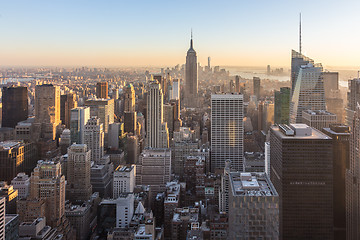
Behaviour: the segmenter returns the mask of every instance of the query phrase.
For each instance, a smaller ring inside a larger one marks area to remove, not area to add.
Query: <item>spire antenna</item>
[[[301,26],[301,13],[300,11],[300,15],[299,28],[299,51],[301,55],[302,51],[302,41],[301,36],[302,38],[301,33],[302,35]]]

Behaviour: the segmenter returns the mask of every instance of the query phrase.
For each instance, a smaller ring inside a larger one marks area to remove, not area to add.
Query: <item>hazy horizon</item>
[[[205,65],[209,55],[212,59],[212,65],[229,66],[290,66],[291,49],[298,49],[299,27],[299,13],[302,12],[302,31],[303,53],[326,66],[358,66],[360,33],[353,28],[353,23],[360,21],[360,15],[356,13],[360,3],[356,1],[318,1],[303,1],[301,5],[291,1],[258,1],[254,2],[232,1],[219,2],[215,1],[184,1],[180,3],[161,1],[155,3],[144,1],[129,2],[115,1],[100,2],[92,1],[63,1],[59,3],[18,0],[0,3],[0,29],[2,37],[0,39],[0,66],[166,66],[170,66],[185,62],[186,52],[189,48],[190,30],[193,29],[194,47],[197,52],[199,62]]]

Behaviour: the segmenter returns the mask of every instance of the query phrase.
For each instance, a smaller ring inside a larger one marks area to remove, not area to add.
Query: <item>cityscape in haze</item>
[[[156,1],[36,1],[14,0],[0,3],[0,240],[214,240],[321,240],[360,240],[360,50],[360,33],[354,28],[360,21],[360,2],[354,1],[222,1],[182,1],[178,2]]]

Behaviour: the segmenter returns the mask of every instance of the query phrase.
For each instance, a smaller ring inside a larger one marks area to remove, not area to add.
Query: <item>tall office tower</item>
[[[267,65],[267,75],[270,75],[271,71],[271,66],[269,65]]]
[[[166,183],[170,181],[171,177],[171,149],[144,149],[140,155],[138,163],[136,166],[136,185],[148,185],[152,186],[155,191],[158,190],[164,189]]]
[[[72,144],[68,149],[67,172],[66,179],[67,177],[66,196],[71,203],[88,201],[92,193],[92,186],[90,183],[91,154],[91,150],[84,144]]]
[[[134,191],[135,183],[135,165],[130,165],[132,166],[120,166],[114,171],[113,176],[113,198],[116,199],[120,196],[121,193],[127,193],[132,192]]]
[[[84,133],[84,142],[91,151],[91,161],[98,162],[99,162],[104,155],[104,136],[103,125],[97,117],[93,117],[91,118],[90,118],[85,126]]]
[[[348,81],[347,103],[347,105],[345,109],[346,113],[345,118],[345,124],[351,127],[352,127],[353,122],[356,110],[357,104],[360,103],[359,98],[360,100],[360,79],[352,79]]]
[[[237,74],[235,77],[235,91],[236,93],[240,93],[240,78]]]
[[[198,78],[197,63],[197,59],[196,52],[193,48],[193,40],[191,35],[190,46],[190,47],[187,52],[185,68],[185,77],[186,83],[185,85],[186,89],[185,93],[186,105],[190,107],[196,107],[197,105],[197,100],[196,100],[198,92]]]
[[[358,85],[356,87],[352,85],[353,89],[349,89],[350,93],[350,98],[348,98],[348,113],[350,113],[349,117],[353,117],[353,121],[351,125],[350,148],[350,159],[349,168],[346,172],[346,202],[347,222],[346,230],[347,238],[345,239],[351,240],[360,239],[360,231],[359,227],[360,221],[360,150],[360,108],[357,102],[355,102],[355,112],[351,114],[351,106],[352,102],[357,100],[351,98],[355,95],[358,94],[357,89],[358,91],[359,81],[355,81],[351,83]]]
[[[170,100],[174,99],[176,100],[180,100],[180,79],[175,79],[173,80],[172,89],[172,95],[171,93],[172,98]]]
[[[38,125],[40,129],[40,137],[46,139],[55,139],[56,135],[56,131],[58,127],[60,127],[61,123],[60,116],[60,90],[59,86],[55,86],[51,84],[44,84],[42,85],[37,85],[35,88],[35,125]]]
[[[107,99],[108,97],[108,82],[97,82],[96,87],[96,97],[102,99]]]
[[[270,169],[271,180],[279,195],[280,223],[280,239],[333,239],[333,172],[332,149],[332,139],[323,133],[304,124],[291,124],[290,126],[281,124],[278,126],[272,126],[270,130],[270,144],[271,148],[270,155],[271,156]]]
[[[270,175],[270,148],[271,150],[270,146],[270,142],[265,142],[265,147],[263,148],[265,148],[264,152],[265,158],[265,172],[269,177]]]
[[[26,120],[28,116],[28,94],[27,87],[2,87],[2,123],[1,127],[8,127],[15,128],[18,122]]]
[[[22,172],[18,174],[17,175],[11,182],[11,185],[13,185],[13,188],[17,190],[18,190],[18,197],[19,199],[23,199],[27,198],[30,193],[30,180],[29,176]]]
[[[266,132],[268,131],[270,126],[274,124],[274,103],[270,101],[265,101],[264,104],[263,114],[263,118],[262,129]]]
[[[169,135],[169,139],[172,139],[173,134],[174,130],[174,105],[170,104],[165,104],[163,105],[164,115],[164,122],[168,123],[167,124]]]
[[[314,64],[310,63],[306,65],[301,65],[297,74],[295,89],[292,90],[293,92],[291,100],[290,109],[290,123],[301,123],[302,119],[302,112],[305,110],[326,110],[326,109],[323,80],[322,75],[322,68],[321,64]]]
[[[335,114],[337,117],[337,122],[339,123],[343,123],[344,121],[344,108],[343,101],[339,87],[339,76],[338,72],[323,72],[323,78],[325,94],[325,98],[327,110],[328,111]]]
[[[318,110],[319,111],[313,110],[304,110],[302,116],[302,123],[303,123],[309,126],[317,129],[322,132],[323,128],[327,128],[332,124],[337,123],[337,116],[334,114],[326,111]]]
[[[279,91],[275,91],[275,97],[274,116],[274,120],[275,124],[289,124],[290,108],[290,95],[291,89],[287,87],[283,87],[279,89],[281,90]]]
[[[258,101],[259,101],[260,97],[260,87],[261,89],[260,85],[261,87],[260,82],[260,78],[258,77],[253,77],[253,95],[255,95],[256,96]]]
[[[229,239],[279,239],[279,196],[267,175],[263,173],[246,173],[234,172],[229,175],[230,180],[229,203]]]
[[[137,126],[137,113],[135,112],[124,112],[124,130],[125,132],[130,133],[136,134]]]
[[[76,107],[78,108],[71,109],[70,128],[71,136],[71,143],[75,143],[82,144],[84,143],[84,134],[85,126],[87,122],[90,118],[90,108],[88,107]]]
[[[114,122],[114,99],[89,99],[85,102],[85,106],[91,107],[90,108],[90,116],[92,117],[96,116],[101,120],[99,121],[103,124],[105,135],[107,135],[108,131],[109,124],[115,123]]]
[[[290,99],[292,96],[293,92],[294,92],[298,77],[301,66],[304,66],[310,64],[308,63],[314,64],[314,61],[311,59],[294,50],[292,50],[291,69],[291,92]]]
[[[235,84],[234,80],[230,80],[229,87],[229,91],[230,93],[234,93],[235,91]]]
[[[52,161],[44,161],[40,160],[31,175],[30,182],[30,199],[44,200],[46,203],[46,208],[45,215],[47,223],[52,227],[57,227],[62,223],[65,212],[65,177],[61,173],[61,164],[58,162],[56,163]]]
[[[61,95],[60,100],[60,107],[61,111],[60,112],[60,116],[62,123],[62,124],[66,126],[66,128],[70,128],[71,111],[72,109],[77,107],[76,95],[72,93],[67,93],[69,94]]]
[[[333,154],[333,178],[334,186],[333,190],[334,216],[334,239],[337,240],[346,239],[346,220],[346,172],[349,167],[350,151],[350,130],[349,126],[338,124],[330,124],[330,128],[324,128],[323,132],[332,138]]]
[[[211,63],[211,59],[212,58],[208,57],[208,67],[210,70],[211,66],[210,61]]]
[[[152,82],[149,87],[147,98],[147,119],[146,123],[147,125],[146,129],[147,133],[147,146],[151,148],[167,148],[169,145],[169,138],[168,134],[167,125],[164,121],[163,112],[163,95],[160,83]]]
[[[5,239],[5,207],[6,201],[4,197],[0,197],[0,239]]]
[[[211,97],[211,124],[212,122],[211,131],[211,170],[220,169],[224,168],[226,160],[230,160],[232,169],[236,171],[243,171],[243,138],[244,130],[243,119],[244,115],[243,104],[243,95],[235,94],[213,94]]]
[[[130,83],[123,88],[124,100],[124,112],[135,112],[135,91],[133,85]]]

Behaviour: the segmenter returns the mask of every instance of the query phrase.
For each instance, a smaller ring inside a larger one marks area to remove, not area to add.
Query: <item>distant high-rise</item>
[[[91,151],[91,161],[98,162],[99,162],[104,155],[104,136],[103,125],[98,118],[94,117],[90,118],[85,126],[84,135],[84,142]]]
[[[67,172],[66,178],[67,182],[66,191],[66,198],[73,202],[73,203],[78,202],[82,203],[89,200],[92,193],[92,186],[90,183],[91,154],[91,152],[85,144],[72,144],[68,149]]]
[[[135,111],[135,93],[134,88],[132,84],[127,84],[124,88],[124,131],[126,132],[135,134],[136,132],[137,115]]]
[[[302,123],[302,112],[305,110],[326,110],[324,87],[322,75],[322,68],[321,64],[308,63],[307,65],[302,65],[297,68],[296,77],[296,83],[292,92],[292,96],[290,106],[290,123]]]
[[[211,99],[211,170],[220,169],[224,168],[226,159],[231,161],[231,168],[237,171],[243,171],[243,136],[244,132],[243,119],[244,115],[243,108],[243,95],[237,94],[212,94]]]
[[[310,110],[304,110],[302,114],[302,123],[306,124],[311,127],[315,128],[321,131],[325,128],[329,128],[330,124],[338,123],[337,122],[337,116],[334,114],[326,111],[318,110],[320,111]]]
[[[180,98],[180,79],[175,79],[173,80],[172,91],[172,95],[171,93],[172,98],[169,100],[176,99],[174,100],[179,100]]]
[[[240,93],[240,78],[237,74],[235,77],[235,91],[236,93]]]
[[[2,123],[1,127],[8,127],[15,128],[18,122],[26,120],[28,116],[28,94],[27,87],[2,87]]]
[[[167,125],[164,121],[163,110],[163,95],[161,86],[158,82],[150,83],[147,96],[147,119],[146,123],[147,125],[146,129],[147,133],[147,146],[151,148],[167,148],[169,145],[169,135]]]
[[[135,165],[130,165],[132,166],[118,166],[118,168],[114,170],[113,177],[113,198],[116,199],[120,196],[121,193],[129,193],[134,191],[135,183]]]
[[[130,83],[126,85],[123,90],[124,98],[124,111],[127,112],[134,112],[135,110],[135,91],[133,85]]]
[[[89,106],[90,108],[90,116],[93,117],[95,116],[99,118],[101,123],[103,124],[104,131],[107,136],[109,124],[112,124],[114,121],[114,99],[89,99],[85,102],[85,106]]]
[[[35,124],[39,125],[40,127],[41,137],[47,139],[55,139],[56,133],[57,128],[61,125],[60,114],[60,90],[59,86],[55,86],[51,84],[44,84],[42,85],[37,85],[35,88]]]
[[[286,87],[282,87],[281,89],[280,87],[280,91],[275,91],[275,93],[274,120],[275,124],[289,124],[290,104],[290,92],[291,92],[290,88]]]
[[[348,86],[347,101],[347,105],[345,109],[346,113],[345,120],[345,124],[351,127],[353,123],[354,117],[358,103],[360,103],[359,98],[360,100],[360,79],[355,78],[348,81]]]
[[[346,236],[346,228],[347,224],[346,213],[346,172],[349,168],[350,150],[350,130],[349,126],[338,124],[331,124],[329,128],[324,128],[323,132],[332,138],[333,145],[333,177],[334,187],[333,192],[334,214],[334,239],[337,240],[347,239]]]
[[[90,107],[78,107],[71,110],[70,124],[71,138],[71,143],[75,143],[82,144],[84,143],[84,134],[85,126],[87,122],[90,118]]]
[[[62,124],[66,126],[66,128],[70,128],[71,109],[76,108],[77,106],[76,95],[72,93],[67,93],[69,94],[61,95],[60,104],[61,111],[60,112],[60,116],[62,123]]]
[[[259,101],[260,97],[260,78],[258,77],[253,77],[253,95],[255,95],[256,96],[258,101]]]
[[[107,99],[108,97],[108,82],[98,82],[96,85],[96,97],[99,98]]]
[[[187,52],[185,70],[185,75],[186,85],[185,83],[186,89],[185,93],[186,101],[186,105],[192,107],[196,106],[196,100],[198,92],[198,84],[197,59],[196,52],[193,48],[193,40],[191,35],[190,46],[190,47]]]
[[[270,170],[271,180],[279,195],[280,223],[280,240],[293,239],[333,239],[334,232],[333,219],[333,173],[332,150],[332,139],[323,133],[304,124],[291,124],[290,126],[281,124],[278,126],[272,126],[270,132],[271,159],[270,164]]]

